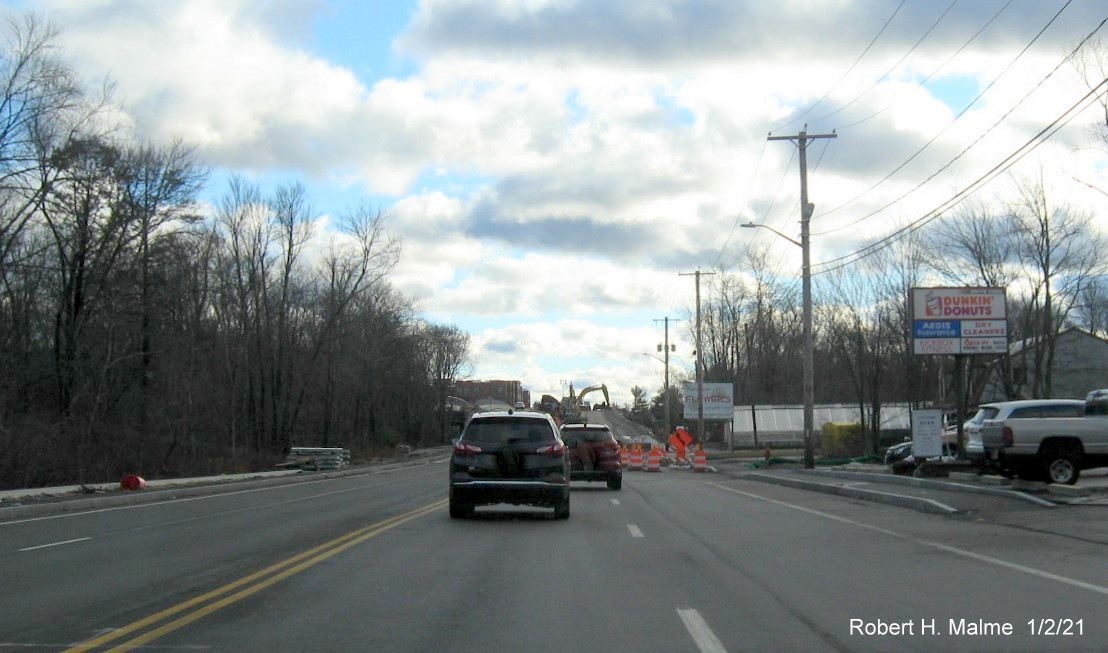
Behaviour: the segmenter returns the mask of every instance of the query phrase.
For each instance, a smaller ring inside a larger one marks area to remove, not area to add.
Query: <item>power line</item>
[[[871,91],[880,83],[885,79],[913,53],[918,47],[933,31],[939,24],[944,19],[959,0],[952,0],[947,8],[938,18],[911,47],[908,51],[865,90],[843,105],[831,112],[814,120],[814,122],[819,122],[836,115],[847,108],[852,105]]]
[[[812,170],[810,175],[814,176],[818,170],[830,144],[830,139],[824,139],[823,146],[815,165]],[[787,250],[782,250],[782,254],[778,257],[773,269],[772,276],[777,278],[784,264],[784,260],[787,256]],[[800,200],[798,199],[793,211],[799,211],[799,206]],[[752,239],[756,234],[752,233],[750,237]],[[765,217],[761,222],[766,223]]]
[[[718,265],[742,217],[742,208],[745,207],[748,200],[762,162],[768,141],[763,141],[763,147],[758,157],[754,171],[746,187],[746,191],[728,235],[721,247],[719,252],[716,257],[713,266]]]
[[[793,125],[801,120],[809,113],[822,103],[839,84],[850,74],[866,55],[876,42],[880,38],[904,5],[907,0],[901,0],[900,3],[882,27],[850,67],[843,74],[824,94],[820,99],[802,113],[789,122],[776,128],[774,131],[784,129]]]
[[[822,269],[812,275],[829,273],[847,266],[871,255],[887,247],[900,238],[916,231],[940,216],[955,205],[1006,170],[1051,137],[1085,109],[1090,104],[1106,91],[1101,89],[1108,84],[1108,76],[1057,118],[987,172],[979,177],[971,184],[916,220],[886,236],[849,254],[816,264]]]
[[[942,63],[920,81],[912,88],[920,88],[928,82],[971,44],[1011,5],[1014,0],[1008,0],[996,13],[963,44]],[[883,113],[897,103],[893,102],[881,109],[860,120],[836,128],[837,131],[843,131],[868,121]]]
[[[920,155],[969,111],[1015,64],[1034,44],[1057,19],[1073,0],[1068,1],[1035,36],[982,91],[961,110],[952,120],[906,160],[870,187],[847,201],[814,217],[819,218],[836,212],[852,204],[872,191],[895,175]],[[887,208],[917,190],[935,176],[942,172],[968,151],[967,148],[956,157],[914,188],[879,209],[837,229],[847,228],[856,224]],[[1064,62],[1074,55],[1066,58],[1049,74],[1039,84],[1045,83]],[[1104,25],[1104,21],[1082,41],[1082,45]],[[1012,109],[1018,108],[1034,89],[1031,90]],[[815,233],[812,235],[825,235],[836,230]],[[994,124],[982,137],[997,126]]]

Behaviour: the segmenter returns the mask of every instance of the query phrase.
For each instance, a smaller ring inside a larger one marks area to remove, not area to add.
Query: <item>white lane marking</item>
[[[215,499],[223,497],[284,489],[373,475],[379,472],[370,472],[365,474],[320,479],[273,486],[176,499],[156,500],[150,503],[96,509],[8,521],[0,521],[0,527],[18,524],[122,510],[154,507],[186,502]],[[227,511],[231,513],[280,505],[337,494],[367,489],[419,479],[439,473],[439,472],[419,474],[408,478],[387,480],[379,483],[323,493],[275,503],[256,506],[250,508]]]
[[[690,608],[682,609],[678,607],[677,612],[701,653],[726,653],[726,649],[696,609]]]
[[[617,499],[611,499],[612,504],[617,506],[620,505],[620,501]]]
[[[19,552],[29,551],[57,546],[84,541],[92,539],[91,535],[90,537],[85,537],[64,541],[18,549]]]
[[[633,524],[628,524],[627,526],[632,537],[635,538],[644,538],[644,534],[638,526]]]
[[[827,513],[723,486],[710,481],[708,484],[729,492],[807,513],[890,536],[899,539],[905,540],[971,559],[1020,572],[1025,574],[1058,582],[1108,596],[1108,587],[1093,584],[1026,566],[940,543],[922,539],[913,536]]]

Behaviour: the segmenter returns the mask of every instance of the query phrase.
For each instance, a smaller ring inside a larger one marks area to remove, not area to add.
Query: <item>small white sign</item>
[[[943,411],[935,409],[912,411],[913,456],[917,458],[940,457],[942,453]]]

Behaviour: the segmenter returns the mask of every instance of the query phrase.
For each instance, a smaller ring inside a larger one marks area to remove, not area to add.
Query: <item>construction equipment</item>
[[[606,408],[610,406],[610,401],[607,387],[603,384],[598,384],[582,389],[577,396],[577,405],[580,406],[585,405],[584,398],[587,394],[598,390],[601,391],[604,397],[604,402],[603,407]]]

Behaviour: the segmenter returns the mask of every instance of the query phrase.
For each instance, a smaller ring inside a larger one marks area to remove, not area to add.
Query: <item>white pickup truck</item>
[[[987,420],[981,425],[981,437],[986,459],[1003,474],[1064,484],[1072,484],[1077,481],[1081,470],[1108,465],[1108,390],[1095,390],[1086,397],[1084,415],[1079,417],[1044,417],[1035,419]]]

